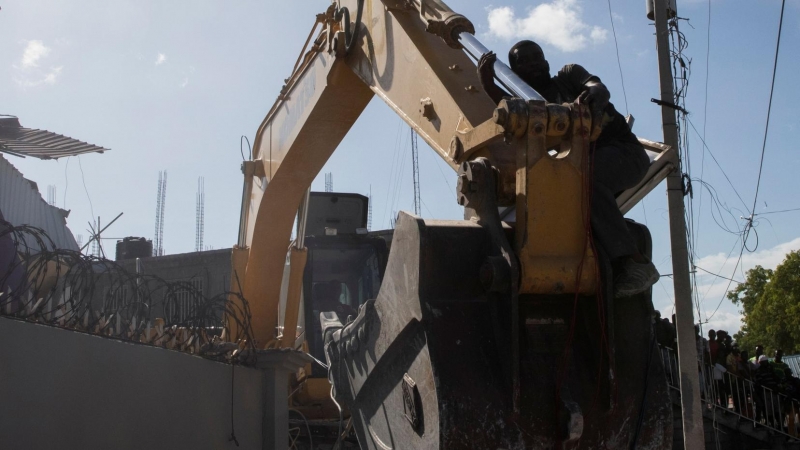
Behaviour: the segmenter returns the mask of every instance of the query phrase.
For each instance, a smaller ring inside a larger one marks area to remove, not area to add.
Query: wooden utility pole
[[[684,205],[684,197],[680,159],[678,166],[667,176],[667,188],[673,273],[679,363],[684,445],[686,449],[705,449],[702,408],[700,393],[690,277]],[[674,105],[675,100],[669,43],[668,16],[670,12],[667,5],[667,0],[654,0],[654,8],[658,59],[662,108],[662,120],[664,143],[678,151],[679,138],[676,120],[676,108],[667,105]]]

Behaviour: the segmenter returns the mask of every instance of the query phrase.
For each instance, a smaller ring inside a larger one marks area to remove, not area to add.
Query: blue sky
[[[123,211],[125,215],[109,229],[108,236],[153,236],[158,170],[169,170],[164,242],[167,253],[194,251],[195,192],[199,175],[205,177],[206,197],[205,244],[217,248],[230,247],[236,240],[242,184],[239,136],[252,138],[292,67],[316,15],[327,8],[327,0],[278,1],[103,1],[7,0],[0,7],[0,113],[18,115],[23,126],[50,130],[112,149],[108,153],[51,161],[7,157],[25,176],[37,182],[44,196],[48,185],[57,186],[58,206],[71,210],[69,226],[87,239],[86,223],[99,214],[105,222]],[[679,16],[690,19],[680,23],[689,45],[684,54],[692,61],[686,104],[690,117],[743,199],[743,206],[692,130],[687,138],[692,175],[715,187],[720,201],[733,210],[726,218],[728,228],[741,227],[752,206],[765,123],[780,4],[779,0],[679,0]],[[553,70],[569,63],[579,63],[606,82],[618,109],[636,116],[634,131],[641,137],[661,141],[660,110],[649,99],[659,95],[653,26],[646,18],[644,1],[611,1],[627,100],[625,104],[607,2],[576,0],[476,2],[450,0],[449,5],[474,21],[479,38],[502,57],[518,38],[532,38],[542,43]],[[377,97],[314,182],[313,189],[324,190],[324,172],[332,172],[335,191],[373,193],[373,229],[388,227],[394,210],[413,210],[408,129]],[[800,207],[797,176],[800,92],[789,77],[800,70],[800,0],[787,1],[764,170],[756,213]],[[787,251],[800,248],[800,212],[765,215],[757,222],[758,246],[753,253],[745,251],[739,271],[733,271],[742,240],[715,224],[708,195],[696,182],[694,202],[697,266],[742,281],[743,271],[757,264],[774,267]],[[455,174],[425,147],[420,155],[422,216],[457,219],[462,214],[454,198]],[[654,237],[654,260],[663,274],[671,273],[665,192],[663,184],[628,216],[649,226]],[[712,314],[729,282],[700,272],[697,279],[702,320]],[[739,326],[737,309],[724,300],[709,326],[735,331]],[[656,307],[671,314],[671,279],[665,276],[653,291]],[[106,241],[107,250],[113,252],[113,241]],[[707,42],[710,5],[710,47]],[[756,247],[753,234],[748,247]]]

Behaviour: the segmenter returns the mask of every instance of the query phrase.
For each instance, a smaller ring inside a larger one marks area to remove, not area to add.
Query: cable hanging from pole
[[[779,22],[777,40],[772,75],[771,85],[763,140],[756,186],[753,203],[752,211],[747,224],[748,230],[752,229],[752,225],[758,198],[760,187],[760,183],[763,170],[763,166],[770,121],[772,104],[777,67],[780,45],[785,5],[785,0],[782,0]],[[747,234],[745,236],[743,244],[746,244]],[[757,246],[752,250],[756,251]]]

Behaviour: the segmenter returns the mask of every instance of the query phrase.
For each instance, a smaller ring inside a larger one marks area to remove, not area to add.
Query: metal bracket
[[[520,392],[519,369],[519,307],[518,303],[520,272],[519,263],[507,238],[500,219],[497,203],[497,184],[499,176],[487,158],[481,157],[462,163],[459,169],[457,193],[459,204],[465,207],[465,219],[474,220],[487,231],[498,255],[488,257],[480,271],[481,280],[488,293],[510,294],[509,317],[510,321],[507,325],[511,335],[510,344],[510,373],[512,393],[511,400],[514,412],[519,412]]]
[[[265,175],[264,163],[260,160],[250,160],[246,161],[243,161],[241,167],[242,172],[245,176],[256,177],[264,177]]]
[[[496,171],[487,158],[481,157],[462,163],[458,173],[457,196],[459,204],[465,207],[465,218],[473,219],[488,231],[492,241],[505,263],[501,264],[497,261],[488,261],[486,270],[492,272],[500,270],[509,270],[504,277],[510,282],[502,288],[498,286],[493,290],[497,292],[516,292],[519,274],[518,264],[511,246],[505,234],[500,218],[496,201],[497,195],[497,176]],[[492,280],[488,280],[488,285],[493,285]]]

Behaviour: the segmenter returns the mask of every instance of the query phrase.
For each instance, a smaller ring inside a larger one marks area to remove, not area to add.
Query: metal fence
[[[727,372],[705,363],[697,363],[700,378],[703,406],[714,413],[731,414],[738,416],[740,422],[745,421],[752,422],[754,428],[763,427],[796,440],[800,434],[798,418],[800,411],[800,402],[786,393],[763,386],[750,379]],[[661,354],[670,387],[678,391],[680,376],[677,354],[672,348],[660,347]]]

